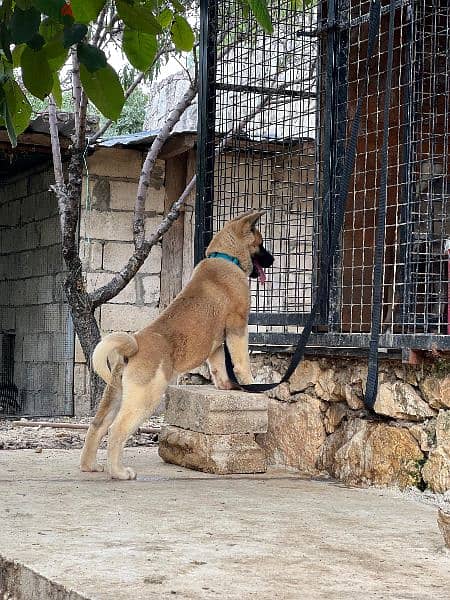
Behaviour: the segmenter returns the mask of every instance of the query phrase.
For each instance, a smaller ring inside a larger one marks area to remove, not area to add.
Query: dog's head
[[[215,235],[207,249],[207,256],[213,252],[220,252],[228,254],[237,258],[243,270],[252,278],[258,278],[261,283],[264,283],[266,278],[264,269],[272,266],[274,259],[272,255],[264,248],[262,235],[256,227],[256,223],[264,213],[264,211],[251,211],[237,217],[226,223],[222,230]]]

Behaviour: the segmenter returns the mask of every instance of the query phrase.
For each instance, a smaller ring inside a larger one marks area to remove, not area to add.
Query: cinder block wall
[[[24,173],[0,187],[0,332],[15,333],[14,382],[18,389],[19,413],[39,415],[58,414],[70,414],[72,410],[72,376],[73,342],[67,307],[63,302],[62,279],[63,264],[60,247],[60,232],[56,199],[49,189],[53,179],[53,173],[50,165]]]
[[[88,175],[84,178],[82,208],[80,223],[80,251],[89,292],[106,284],[124,265],[133,252],[133,240],[132,220],[138,182],[144,157],[143,153],[137,150],[114,148],[98,148],[88,159]],[[121,293],[98,310],[99,323],[103,334],[115,331],[135,332],[157,316],[160,294],[161,246],[156,245],[137,275]],[[146,229],[148,234],[160,223],[164,209],[164,161],[157,161],[151,179],[146,202]],[[89,375],[80,346],[77,340],[75,356],[75,414],[89,414]]]

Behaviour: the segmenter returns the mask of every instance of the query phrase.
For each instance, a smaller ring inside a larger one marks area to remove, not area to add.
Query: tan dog
[[[251,212],[228,222],[220,232],[215,235],[207,249],[207,257],[197,265],[189,283],[159,317],[149,325],[135,334],[115,333],[106,336],[97,346],[93,355],[93,368],[106,381],[107,385],[97,413],[88,430],[81,457],[81,471],[102,471],[103,467],[96,463],[97,450],[102,439],[109,429],[107,468],[110,477],[118,479],[133,479],[137,476],[132,469],[122,466],[122,452],[127,440],[145,419],[153,413],[170,380],[175,376],[198,366],[207,360],[216,387],[229,390],[232,386],[226,373],[223,346],[225,338],[233,361],[235,373],[242,384],[253,383],[248,352],[248,319],[250,307],[249,277],[258,277],[264,282],[264,267],[271,267],[274,258],[263,248],[261,233],[254,227],[263,212]],[[108,366],[108,358],[114,362],[114,355],[116,360],[112,373]]]

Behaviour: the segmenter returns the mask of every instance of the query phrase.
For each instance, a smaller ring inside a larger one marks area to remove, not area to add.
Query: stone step
[[[167,390],[165,420],[167,424],[187,430],[208,434],[219,434],[224,435],[266,433],[268,425],[268,398],[262,394],[254,394],[236,391],[219,390],[212,386],[206,385],[194,385],[190,386],[169,386]]]
[[[267,468],[265,454],[261,447],[256,443],[254,434],[207,434],[169,425],[163,427],[159,435],[159,455],[166,462],[205,472],[223,475],[235,473],[260,473],[265,472]]]

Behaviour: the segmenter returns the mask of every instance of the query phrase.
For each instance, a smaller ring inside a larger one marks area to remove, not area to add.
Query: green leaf
[[[144,33],[125,27],[123,35],[123,49],[131,65],[140,71],[144,72],[147,71],[152,64],[156,55],[158,48],[158,43],[155,35]]]
[[[273,34],[273,26],[270,15],[268,9],[266,0],[247,0],[251,10],[257,22],[262,28],[266,33]]]
[[[18,43],[26,42],[34,36],[38,32],[41,18],[40,12],[33,8],[22,10],[17,6],[11,18],[10,23],[11,38],[13,42]]]
[[[119,15],[125,24],[132,29],[151,34],[162,33],[162,27],[149,8],[137,5],[129,4],[124,0],[116,0],[116,4]]]
[[[12,52],[13,63],[13,67],[15,68],[19,68],[20,66],[21,57],[22,53],[25,48],[25,44],[21,44],[15,46]]]
[[[173,17],[173,13],[170,9],[166,8],[160,12],[157,18],[163,29],[167,28],[172,22]]]
[[[16,0],[15,2],[18,7],[23,10],[29,9],[30,8],[34,5],[34,1],[32,0]]]
[[[27,45],[34,50],[40,50],[43,46],[45,44],[45,40],[41,34],[37,33],[31,39],[27,41]]]
[[[65,64],[68,54],[68,49],[64,47],[63,42],[63,36],[61,32],[52,39],[47,42],[43,49],[45,51],[47,58],[51,71],[59,71],[61,67]]]
[[[53,19],[61,21],[62,17],[61,10],[65,4],[65,0],[33,0],[34,5],[39,11],[48,16],[53,18]]]
[[[44,48],[38,51],[25,47],[22,53],[21,58],[22,76],[24,85],[33,95],[42,100],[50,93],[53,85],[53,76],[48,62],[46,53]]]
[[[64,27],[61,23],[51,18],[47,17],[42,21],[40,25],[39,32],[44,38],[47,42],[56,36],[57,34],[62,33]]]
[[[80,77],[84,90],[91,101],[104,116],[114,121],[118,119],[121,113],[125,99],[122,87],[118,76],[114,69],[109,65],[94,72],[90,72],[82,63],[80,66]]]
[[[0,124],[5,125],[7,130],[8,135],[10,139],[12,147],[17,147],[17,138],[6,98],[4,90],[2,83],[0,83]]]
[[[65,28],[63,34],[63,44],[65,48],[69,48],[69,47],[82,41],[88,33],[88,29],[86,25],[78,23],[74,23],[69,27]]]
[[[76,21],[80,23],[89,24],[91,21],[95,21],[103,8],[106,0],[72,0],[71,5],[74,17]]]
[[[51,92],[52,95],[58,108],[61,108],[62,102],[62,92],[60,83],[58,73],[53,73],[53,86]]]
[[[107,64],[107,60],[104,52],[93,46],[86,43],[80,43],[77,47],[77,53],[79,61],[91,72],[95,71],[106,66]]]
[[[192,50],[194,44],[195,38],[194,34],[188,22],[183,16],[179,15],[175,15],[174,21],[172,25],[171,32],[171,36],[176,48],[181,51],[188,51]]]
[[[32,108],[25,95],[16,81],[10,79],[5,82],[4,87],[4,91],[9,110],[16,135],[21,134],[28,127],[32,113]]]
[[[185,12],[185,8],[183,4],[178,0],[171,0],[171,3],[174,8],[176,12],[180,13],[184,13]]]

